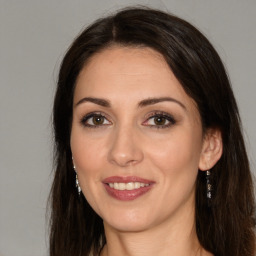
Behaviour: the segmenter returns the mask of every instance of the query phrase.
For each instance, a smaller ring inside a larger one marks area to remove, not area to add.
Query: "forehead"
[[[105,97],[111,100],[130,101],[134,100],[139,101],[142,99],[156,97],[174,97],[186,104],[194,104],[193,100],[187,95],[179,82],[176,78],[162,55],[151,48],[141,48],[129,47],[113,46],[102,51],[94,55],[86,64],[78,76],[74,97],[74,101],[86,96]]]
[[[154,69],[160,68],[169,72],[170,70],[166,62],[161,54],[154,50],[148,47],[136,47],[116,46],[112,46],[107,48],[92,56],[87,63],[81,73],[93,69],[97,66],[99,72],[112,73],[117,73],[131,75],[149,74]],[[103,69],[102,71],[101,66]]]

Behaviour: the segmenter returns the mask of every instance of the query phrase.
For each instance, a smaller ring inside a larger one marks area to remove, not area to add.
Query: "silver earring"
[[[212,196],[212,186],[210,178],[211,178],[210,175],[211,177],[211,173],[208,169],[208,171],[206,171],[206,187],[207,185],[206,190],[207,195],[206,193],[208,204],[209,207],[211,202]]]
[[[81,187],[80,187],[77,174],[76,175],[76,185],[78,192],[79,197],[81,193]]]
[[[79,197],[81,193],[81,188],[79,182],[77,172],[76,175],[76,185],[78,193]],[[73,165],[73,168],[76,173],[75,165]],[[73,156],[72,159],[73,161]]]

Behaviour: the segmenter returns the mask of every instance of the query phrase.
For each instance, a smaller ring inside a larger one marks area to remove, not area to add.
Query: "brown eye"
[[[106,119],[102,116],[94,116],[92,119],[93,124],[96,125],[102,125],[104,123],[104,119]]]
[[[99,127],[107,125],[110,125],[111,123],[104,115],[100,114],[92,113],[82,118],[81,123],[83,126],[90,127]]]
[[[154,123],[157,125],[165,125],[167,120],[166,119],[165,117],[158,116],[154,118]]]
[[[152,128],[166,128],[170,127],[176,123],[176,121],[173,117],[173,116],[167,113],[163,112],[155,112],[157,113],[152,113],[152,116],[148,118],[144,123],[143,121],[143,125],[148,126]]]

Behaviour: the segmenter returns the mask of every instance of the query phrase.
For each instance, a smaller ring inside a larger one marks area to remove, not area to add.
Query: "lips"
[[[103,184],[108,194],[116,199],[120,200],[125,201],[133,200],[143,195],[152,189],[153,185],[155,182],[151,180],[149,180],[134,176],[123,177],[119,176],[113,176],[107,178],[103,180]]]

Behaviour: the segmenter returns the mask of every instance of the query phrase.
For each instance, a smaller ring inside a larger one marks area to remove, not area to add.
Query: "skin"
[[[195,103],[185,92],[161,55],[149,48],[137,48],[114,46],[94,55],[81,71],[78,78],[74,94],[73,121],[70,141],[74,164],[82,191],[87,200],[98,215],[103,218],[107,242],[101,255],[129,255],[133,256],[144,255],[212,255],[200,247],[195,228],[195,185],[198,169],[206,170],[212,167],[220,158],[222,151],[222,146],[220,133],[214,129],[203,134],[200,116]],[[154,181],[154,185],[150,191],[134,200],[128,201],[117,200],[107,193],[102,183],[104,179],[111,176],[135,176]],[[163,97],[170,97],[174,101],[164,101],[144,106],[137,106],[142,100]],[[86,97],[90,97],[108,100],[110,106],[101,106],[94,102],[82,101]],[[84,118],[91,112],[103,115],[101,124],[93,122],[93,118]],[[154,115],[165,112],[165,116],[161,118],[162,126],[154,119]],[[170,122],[166,117],[171,116]]]

